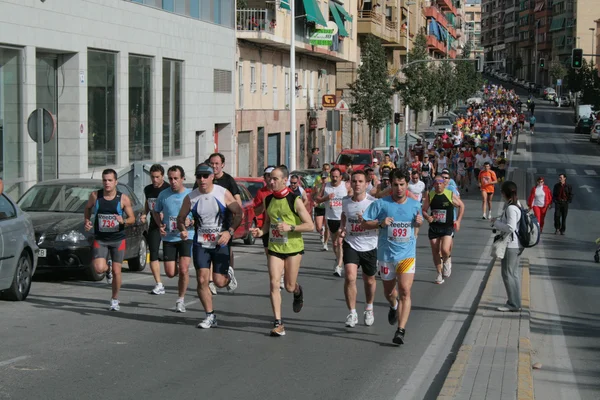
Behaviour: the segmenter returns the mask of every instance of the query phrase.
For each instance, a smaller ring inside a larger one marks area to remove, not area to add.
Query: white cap
[[[268,167],[264,170],[264,174],[270,173],[276,168],[272,167]]]
[[[373,163],[379,162],[377,158],[373,158]]]

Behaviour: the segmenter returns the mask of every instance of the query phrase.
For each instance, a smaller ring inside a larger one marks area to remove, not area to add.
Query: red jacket
[[[552,194],[548,186],[544,184],[543,188],[545,195],[545,201],[544,208],[547,208],[552,202]],[[535,197],[536,186],[534,186],[531,191],[528,200],[528,205],[530,209],[533,207],[533,204]]]

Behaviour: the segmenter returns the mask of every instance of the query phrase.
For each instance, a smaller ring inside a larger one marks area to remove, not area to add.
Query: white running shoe
[[[443,284],[444,282],[443,276],[442,273],[438,273],[437,276],[436,280],[435,281],[436,284]]]
[[[487,218],[491,220],[492,219],[492,215],[491,210],[489,213],[488,211],[488,215]]]
[[[345,325],[347,327],[355,327],[358,322],[358,317],[357,313],[351,313],[347,316],[346,320]]]
[[[165,294],[165,289],[162,283],[157,283],[153,289],[151,290],[150,294],[157,295],[161,295]]]
[[[235,291],[238,286],[238,284],[234,274],[234,269],[230,266],[229,265],[228,274],[228,275],[230,279],[229,283],[227,286],[227,290],[231,292]]]
[[[184,313],[186,312],[186,308],[184,302],[178,300],[176,303],[176,312],[179,313]]]
[[[280,281],[280,290],[283,290],[285,288],[284,275],[282,275]]]
[[[215,314],[211,314],[208,316],[196,326],[199,328],[206,329],[217,326],[217,320]]]
[[[212,294],[213,295],[217,295],[217,288],[213,281],[209,282],[209,289]]]
[[[328,245],[327,243],[323,243],[323,249],[321,250],[325,251],[328,251]]]
[[[342,277],[342,268],[340,266],[336,266],[334,269],[334,273],[333,275],[340,277]]]
[[[120,305],[119,300],[115,299],[111,299],[109,310],[110,311],[119,311],[120,309]]]
[[[364,311],[364,324],[367,326],[372,326],[374,322],[374,314],[373,310],[368,310]]]
[[[450,256],[443,265],[443,272],[442,276],[445,278],[447,278],[451,276],[452,265],[451,258]]]

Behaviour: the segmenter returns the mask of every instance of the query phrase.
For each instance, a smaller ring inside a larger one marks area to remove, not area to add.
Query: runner
[[[298,274],[304,249],[304,244],[301,232],[311,232],[314,228],[311,218],[300,199],[290,191],[286,184],[288,176],[287,169],[276,168],[271,172],[270,185],[273,193],[265,199],[266,218],[262,229],[269,229],[269,248],[268,263],[270,282],[270,297],[275,320],[273,328],[270,332],[271,336],[284,336],[286,332],[281,315],[281,294],[279,289],[280,279],[284,274],[286,292],[293,293],[293,311],[297,313],[301,311],[303,304],[303,291],[301,285],[297,283]],[[253,229],[252,234],[256,237],[263,236],[265,232],[261,229]]]
[[[214,269],[212,276],[214,284],[220,288],[227,287],[231,292],[237,288],[237,281],[234,275],[234,271],[230,264],[230,243],[234,233],[241,223],[243,214],[242,208],[231,193],[221,186],[214,184],[214,170],[207,164],[199,164],[196,169],[195,174],[198,187],[185,197],[177,218],[177,224],[181,239],[188,240],[188,232],[186,223],[190,210],[194,219],[195,233],[195,238],[192,252],[194,265],[197,275],[197,292],[206,314],[206,318],[198,324],[198,328],[206,329],[217,326],[217,319],[213,306],[213,300],[209,285],[212,264]]]
[[[310,208],[309,207],[309,203],[308,198],[306,192],[302,186],[300,184],[300,179],[298,175],[291,175],[289,188],[296,196],[300,197],[306,209]]]
[[[534,135],[534,127],[536,122],[536,118],[533,114],[533,111],[532,114],[530,118],[529,119],[530,127],[530,131],[531,135]]]
[[[264,200],[268,195],[272,193],[270,186],[270,173],[276,168],[272,166],[267,166],[264,170],[263,176],[266,186],[261,187],[257,192],[257,193],[253,200],[253,206],[256,217],[262,214],[263,225],[266,214],[264,208]],[[266,255],[268,259],[268,230],[262,238],[263,247]]]
[[[421,174],[421,178],[425,185],[428,191],[430,190],[432,183],[432,179],[431,177],[435,175],[435,169],[432,164],[429,160],[429,157],[426,153],[423,157],[423,161],[420,166]]]
[[[444,283],[444,278],[451,276],[451,263],[450,258],[452,243],[452,236],[455,230],[459,231],[461,222],[464,212],[464,203],[447,188],[442,175],[436,175],[434,182],[434,189],[430,191],[424,200],[422,209],[423,213],[423,218],[427,220],[429,224],[429,230],[428,234],[430,241],[434,263],[437,271],[436,284],[440,284]],[[454,207],[459,207],[458,215],[456,221],[454,218]]]
[[[164,287],[161,281],[160,273],[159,254],[161,238],[160,229],[155,220],[151,216],[147,236],[150,258],[150,266],[151,272],[155,281],[155,286],[150,292],[150,294],[161,295],[165,293]],[[158,164],[153,164],[150,169],[150,175],[152,183],[144,188],[144,194],[146,199],[144,207],[144,211],[140,218],[141,222],[145,224],[147,221],[147,214],[153,212],[155,207],[156,201],[160,193],[170,187],[168,183],[164,181],[164,169],[162,165]]]
[[[126,241],[125,226],[135,224],[135,217],[129,197],[117,190],[117,172],[113,169],[105,169],[102,173],[103,189],[91,193],[84,211],[84,226],[86,231],[94,230],[94,241],[92,247],[92,263],[97,274],[108,272],[108,259],[112,261],[112,295],[109,310],[114,311],[120,311],[120,304],[118,298],[122,278],[121,269],[126,247]],[[94,215],[94,220],[89,219]]]
[[[398,345],[404,344],[405,330],[411,308],[411,288],[413,283],[415,270],[416,242],[414,235],[414,228],[422,225],[421,207],[420,203],[407,197],[408,185],[408,174],[406,170],[394,169],[391,174],[392,188],[392,195],[372,203],[363,214],[362,228],[369,230],[379,229],[377,254],[379,270],[384,286],[384,294],[390,305],[388,313],[388,322],[392,325],[397,323],[397,328],[392,341]]]
[[[349,194],[346,186],[341,179],[341,171],[337,168],[332,168],[330,174],[331,182],[326,184],[322,189],[320,195],[317,199],[318,202],[326,202],[325,215],[329,230],[333,236],[332,239],[334,249],[334,253],[336,257],[336,264],[334,268],[334,275],[342,277],[342,250],[338,243],[342,209],[342,199]]]
[[[157,199],[152,215],[154,221],[159,226],[163,242],[163,253],[165,273],[170,279],[178,275],[178,298],[176,302],[176,312],[182,313],[186,312],[184,297],[189,283],[189,267],[191,260],[192,249],[194,234],[191,214],[186,218],[185,223],[187,230],[187,239],[182,241],[177,225],[177,218],[185,197],[192,191],[184,187],[185,172],[181,166],[173,166],[168,169],[167,173],[170,184],[169,188],[161,192]]]
[[[364,314],[364,322],[366,326],[371,326],[374,322],[373,304],[376,290],[376,284],[375,275],[377,271],[377,233],[373,230],[364,230],[361,226],[363,213],[369,205],[377,200],[367,193],[366,175],[364,171],[355,171],[352,176],[352,197],[348,196],[343,199],[341,222],[342,227],[339,240],[343,250],[343,257],[345,264],[345,273],[344,292],[347,306],[350,312],[345,321],[346,327],[354,327],[358,322],[358,315],[356,309],[357,288],[356,284],[358,268],[362,268],[362,276],[364,284],[366,303]]]
[[[419,179],[419,174],[418,170],[413,170],[411,173],[411,179],[408,185],[408,189],[407,196],[417,201],[422,204],[423,194],[426,190],[425,184]],[[419,227],[414,227],[414,233],[415,239],[418,238],[419,231]]]
[[[484,169],[479,173],[478,180],[482,196],[482,208],[483,214],[482,219],[486,219],[486,206],[487,208],[487,219],[491,219],[492,207],[492,200],[494,193],[494,186],[498,181],[495,173],[491,169],[491,164],[488,162],[484,162]]]

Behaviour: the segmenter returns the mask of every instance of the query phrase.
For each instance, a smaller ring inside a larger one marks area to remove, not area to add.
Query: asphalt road
[[[526,250],[524,254],[530,261],[531,283],[531,336],[534,353],[533,362],[542,362],[542,368],[533,372],[536,399],[600,399],[600,313],[597,306],[600,302],[600,264],[594,263],[595,239],[600,236],[600,205],[598,200],[600,193],[600,145],[589,142],[589,135],[575,134],[572,109],[549,106],[546,102],[537,101],[535,113],[537,118],[535,136],[520,136],[520,154],[513,157],[513,167],[527,170],[527,194],[532,187],[537,176],[543,176],[551,189],[557,181],[558,173],[566,173],[575,195],[569,211],[565,236],[554,235],[553,210],[549,211],[545,221],[546,225],[540,245],[533,249]]]
[[[471,192],[463,197],[467,206],[467,215],[454,247],[452,276],[442,286],[434,285],[435,274],[426,235],[420,235],[418,242],[417,272],[413,289],[413,310],[407,328],[406,344],[400,348],[391,344],[395,328],[387,323],[387,306],[379,283],[375,306],[375,323],[371,328],[362,325],[363,291],[359,282],[359,325],[353,329],[343,326],[347,313],[343,293],[343,279],[332,276],[333,252],[320,252],[317,234],[306,235],[307,250],[299,276],[305,292],[305,306],[300,314],[291,311],[292,296],[285,293],[283,315],[288,334],[281,338],[268,337],[272,321],[265,259],[259,246],[235,245],[238,290],[234,294],[220,293],[214,300],[220,326],[209,330],[196,329],[196,324],[205,316],[195,294],[196,284],[193,277],[186,300],[188,313],[175,314],[176,282],[166,279],[167,295],[149,296],[153,281],[148,271],[124,274],[120,312],[107,312],[110,290],[108,284],[77,281],[54,275],[43,274],[35,280],[29,300],[21,303],[1,302],[0,347],[0,399],[131,399],[199,398],[206,396],[215,399],[353,399],[436,398],[450,366],[451,354],[460,344],[475,301],[488,270],[490,233],[488,224],[481,220],[478,194]]]

